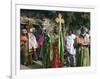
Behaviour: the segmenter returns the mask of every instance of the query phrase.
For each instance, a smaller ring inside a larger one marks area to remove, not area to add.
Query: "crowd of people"
[[[64,20],[63,23],[59,22],[54,25],[50,26],[50,25],[46,19],[44,19],[43,22],[41,29],[39,26],[39,29],[35,28],[31,20],[28,20],[23,28],[21,28],[20,37],[20,48],[21,64],[26,65],[31,65],[35,63],[32,61],[41,61],[43,69],[44,68],[52,68],[67,67],[77,67],[86,66],[90,66],[90,40],[89,29],[87,32],[87,28],[84,26],[80,28],[80,33],[78,34],[73,33],[73,29],[72,31],[69,27],[69,29],[65,31],[62,26],[64,24]]]

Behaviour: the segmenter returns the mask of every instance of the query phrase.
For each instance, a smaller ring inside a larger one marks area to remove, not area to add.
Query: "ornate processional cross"
[[[59,23],[59,30],[61,33],[62,28],[62,24],[64,24],[64,19],[63,19],[61,14],[59,12],[57,19],[56,17],[56,22]]]

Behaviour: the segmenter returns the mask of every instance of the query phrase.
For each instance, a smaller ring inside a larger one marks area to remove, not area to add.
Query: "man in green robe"
[[[45,40],[44,38],[45,42],[44,40],[43,53],[43,62],[44,68],[58,67],[59,67],[59,61],[60,61],[59,56],[58,47],[59,49],[58,45],[58,41],[59,37],[58,33],[55,32],[55,30],[50,31],[48,34],[45,34]],[[57,49],[57,52],[54,51]],[[55,55],[56,53],[57,57]],[[58,62],[56,62],[57,60]]]

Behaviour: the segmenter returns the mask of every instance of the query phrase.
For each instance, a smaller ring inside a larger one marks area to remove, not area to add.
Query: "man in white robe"
[[[38,59],[36,51],[37,47],[38,49],[38,45],[35,35],[33,33],[33,28],[31,28],[29,34],[28,32],[29,42],[29,51],[32,51],[33,55],[33,59],[36,60]]]
[[[65,47],[67,51],[67,56],[68,54],[67,59],[68,63],[65,64],[70,64],[68,65],[72,67],[76,65],[76,61],[75,57],[76,53],[76,49],[74,48],[74,44],[76,36],[73,34],[72,33],[70,30],[68,34],[65,38]]]

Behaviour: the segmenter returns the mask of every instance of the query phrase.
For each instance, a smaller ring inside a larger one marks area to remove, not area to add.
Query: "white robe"
[[[74,55],[76,54],[76,50],[73,45],[74,45],[74,41],[76,37],[74,34],[70,34],[72,35],[66,36],[65,41],[66,39],[66,48],[69,53],[69,54]]]
[[[28,34],[29,38],[29,49],[36,48],[38,48],[38,44],[35,36],[33,35],[35,34],[30,33]]]

